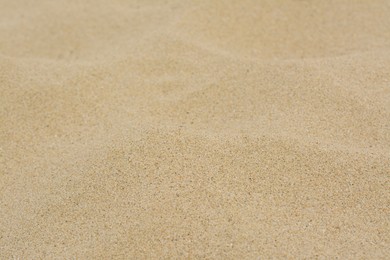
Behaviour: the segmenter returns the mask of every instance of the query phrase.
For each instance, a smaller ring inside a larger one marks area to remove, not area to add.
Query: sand
[[[0,259],[7,259],[201,259],[333,258],[346,259],[390,259],[390,1],[248,1],[167,1],[77,0],[55,1],[0,0]]]

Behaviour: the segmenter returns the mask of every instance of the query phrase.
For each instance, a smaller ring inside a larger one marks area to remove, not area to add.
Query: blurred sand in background
[[[0,259],[78,258],[101,259],[186,258],[248,259],[267,258],[344,258],[389,259],[390,252],[390,1],[190,1],[176,0],[166,1],[84,0],[52,1],[0,0]]]

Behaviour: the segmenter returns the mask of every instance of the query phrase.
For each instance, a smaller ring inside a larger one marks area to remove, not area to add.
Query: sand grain
[[[390,1],[145,1],[46,1],[2,0],[0,4],[0,258],[215,258],[219,259],[296,258],[352,258],[385,259],[390,257]]]

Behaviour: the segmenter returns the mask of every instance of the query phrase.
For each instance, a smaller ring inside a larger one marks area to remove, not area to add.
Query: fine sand
[[[306,0],[270,1],[102,0],[38,0],[0,0],[0,259],[93,259],[206,258],[211,259],[319,258],[390,259],[390,1],[310,1]]]

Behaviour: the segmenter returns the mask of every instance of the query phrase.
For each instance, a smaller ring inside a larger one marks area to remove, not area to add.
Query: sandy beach
[[[57,1],[0,0],[0,259],[270,259],[390,259],[390,1],[310,1],[306,0],[266,1],[109,0]]]

